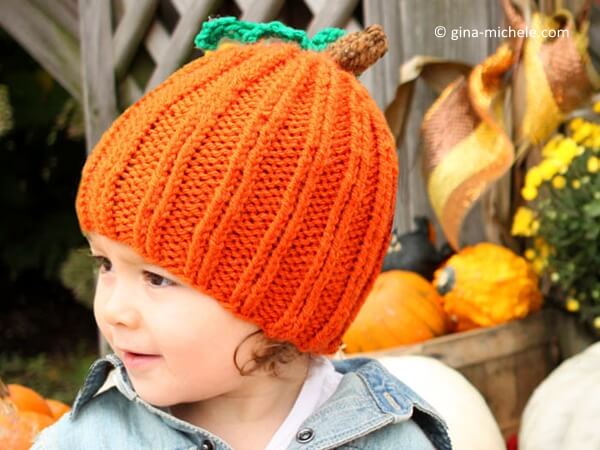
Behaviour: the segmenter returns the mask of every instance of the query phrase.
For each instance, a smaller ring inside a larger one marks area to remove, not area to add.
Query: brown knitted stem
[[[376,24],[368,27],[362,31],[354,32],[344,36],[331,44],[327,47],[326,52],[333,59],[345,70],[354,73],[357,77],[387,52],[387,39],[382,27]]]

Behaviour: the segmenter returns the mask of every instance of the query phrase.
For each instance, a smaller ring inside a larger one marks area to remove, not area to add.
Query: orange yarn
[[[226,47],[189,63],[125,111],[105,133],[85,164],[75,206],[82,231],[95,231],[129,246],[150,262],[158,265],[215,299],[235,315],[260,326],[268,337],[294,343],[300,350],[329,355],[338,349],[342,336],[358,312],[378,274],[389,242],[396,196],[398,164],[393,138],[380,110],[357,79],[324,54],[300,49],[297,45],[278,41]]]

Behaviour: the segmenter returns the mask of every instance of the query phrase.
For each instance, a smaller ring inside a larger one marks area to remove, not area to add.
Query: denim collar
[[[340,360],[332,360],[336,371],[344,375],[336,391],[319,409],[311,414],[302,425],[300,431],[308,429],[314,434],[311,447],[322,449],[338,447],[392,423],[398,423],[414,418],[434,445],[441,450],[451,449],[447,427],[436,411],[424,400],[390,373],[379,361],[369,358],[351,358]],[[229,445],[217,436],[203,429],[177,418],[170,413],[168,408],[155,407],[139,397],[135,391],[122,362],[115,354],[110,354],[93,362],[86,379],[74,402],[70,416],[74,421],[80,411],[96,394],[104,384],[110,372],[115,368],[115,388],[129,400],[145,408],[150,412],[159,416],[171,427],[192,435],[201,434],[219,443],[222,448],[229,449]],[[287,450],[306,449],[305,444],[294,441]]]
[[[451,442],[446,424],[432,406],[388,371],[378,360],[364,357],[356,357],[342,360],[332,360],[337,372],[344,374],[342,381],[334,394],[320,409],[308,418],[303,425],[309,427],[318,426],[320,416],[327,416],[327,422],[345,424],[345,405],[353,405],[352,428],[340,427],[314,441],[315,448],[334,448],[391,423],[400,423],[412,418],[416,421],[438,450],[451,450]],[[361,408],[357,409],[356,404],[362,404]],[[336,445],[328,446],[329,442]]]

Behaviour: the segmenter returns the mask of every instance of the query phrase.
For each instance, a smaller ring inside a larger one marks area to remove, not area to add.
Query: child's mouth
[[[144,354],[131,352],[127,351],[123,351],[123,361],[126,367],[132,369],[145,368],[154,363],[158,361],[161,357],[160,355],[152,354]]]

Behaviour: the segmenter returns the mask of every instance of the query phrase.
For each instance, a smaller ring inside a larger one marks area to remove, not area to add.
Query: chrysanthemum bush
[[[512,235],[528,237],[528,246],[524,256],[531,261],[537,273],[544,276],[551,282],[553,297],[569,312],[576,314],[600,336],[600,102],[594,106],[595,117],[590,120],[576,118],[566,124],[565,134],[556,134],[543,148],[541,162],[527,171],[521,194],[528,204],[517,209],[513,222]]]

